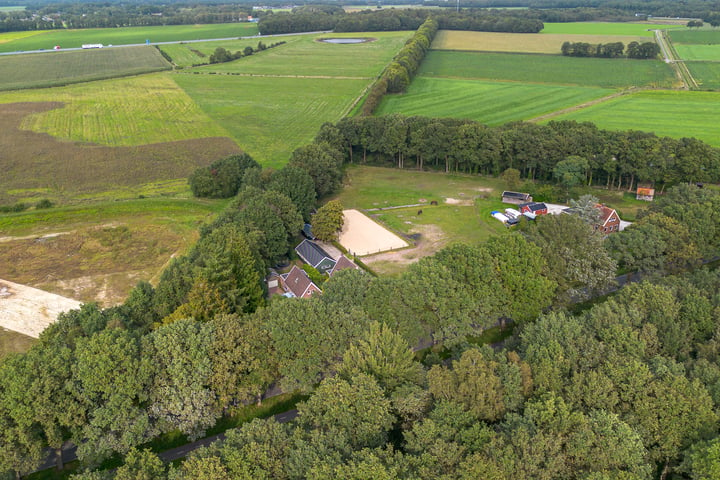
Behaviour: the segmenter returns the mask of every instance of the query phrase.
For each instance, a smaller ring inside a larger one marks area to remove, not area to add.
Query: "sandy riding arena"
[[[80,302],[30,287],[9,282],[4,280],[0,280],[0,326],[23,334],[32,337],[37,338],[48,325],[55,322],[59,313],[80,307]]]
[[[403,240],[399,237],[378,224],[362,213],[356,210],[344,210],[344,225],[339,237],[339,243],[352,254],[359,256],[373,254],[390,250],[408,247],[408,243]]]

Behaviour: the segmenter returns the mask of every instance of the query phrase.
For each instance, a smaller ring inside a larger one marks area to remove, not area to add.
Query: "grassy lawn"
[[[227,132],[209,118],[182,89],[178,87],[168,75],[161,73],[120,79],[116,79],[58,88],[0,93],[0,103],[31,102],[63,102],[65,107],[32,115],[24,121],[23,128],[50,135],[60,139],[114,146],[140,145],[205,137],[227,136]]]
[[[531,83],[544,83],[611,88],[650,85],[657,87],[671,87],[674,80],[674,73],[665,62],[620,59],[584,58],[572,58],[559,55],[540,55],[438,51],[430,51],[426,57],[418,73],[419,76],[498,80],[502,80]]]
[[[687,62],[687,66],[693,76],[698,83],[701,89],[712,90],[716,90],[720,89],[720,62]]]
[[[232,23],[230,24],[190,25],[111,28],[93,29],[63,30],[44,31],[25,37],[20,37],[4,42],[5,36],[15,34],[0,34],[0,52],[24,51],[28,50],[51,49],[56,45],[66,48],[79,48],[83,44],[101,43],[107,45],[144,44],[148,39],[152,42],[158,42],[222,38],[257,35],[257,23]]]
[[[262,39],[266,45],[285,40],[287,44],[263,51],[258,54],[235,61],[206,67],[214,71],[264,75],[319,76],[342,77],[373,77],[379,74],[384,67],[401,48],[413,32],[363,32],[365,33],[287,36]],[[220,46],[234,52],[249,45],[255,47],[258,41],[254,39],[228,42],[212,42],[181,45],[185,49],[192,48],[208,57],[195,56],[206,61],[216,48]],[[317,41],[318,38],[367,37],[377,40],[359,44],[331,44]],[[194,59],[190,64],[202,63]]]
[[[283,77],[251,77],[227,75],[216,75],[183,73],[174,76],[175,81],[193,98],[204,112],[226,130],[238,144],[264,166],[280,167],[287,162],[293,150],[310,142],[324,122],[336,122],[346,113],[368,83],[368,80],[287,78]]]
[[[688,61],[720,61],[720,44],[680,44],[674,46],[681,59]]]
[[[549,85],[450,79],[421,77],[416,77],[405,94],[385,96],[376,114],[401,113],[408,115],[423,115],[433,117],[448,117],[472,119],[490,125],[500,125],[511,121],[524,120],[572,106],[611,94],[613,90],[589,87],[569,87],[557,85]]]
[[[544,28],[540,33],[545,34],[595,35],[616,36],[631,36],[654,37],[654,33],[650,30],[658,29],[679,28],[684,29],[684,27],[675,25],[645,23],[643,22],[633,23],[623,22],[571,22],[567,23],[545,23]]]
[[[157,49],[150,47],[129,47],[124,48],[81,51],[53,52],[49,53],[5,56],[0,58],[0,90],[7,90],[56,86],[152,72],[171,69],[170,64],[165,60]]]
[[[585,42],[595,44],[599,43],[622,42],[626,45],[633,41],[643,42],[653,40],[644,36],[634,35],[568,34],[563,33],[529,34],[485,32],[454,31],[442,30],[437,33],[431,47],[436,50],[451,50],[474,51],[535,53],[560,54],[562,44],[567,41],[572,42]]]
[[[711,145],[720,146],[720,94],[711,92],[669,91],[645,91],[621,97],[554,118],[556,120],[570,120],[595,122],[600,128],[615,130],[625,130],[629,129],[649,131],[661,136],[668,136],[676,138],[687,137],[694,137],[704,141]]]

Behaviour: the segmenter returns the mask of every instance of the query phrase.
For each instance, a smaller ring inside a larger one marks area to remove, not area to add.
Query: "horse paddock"
[[[409,246],[407,242],[374,221],[358,210],[351,209],[343,211],[344,217],[344,224],[339,236],[339,243],[351,254],[360,256],[374,254],[391,250],[405,248]]]

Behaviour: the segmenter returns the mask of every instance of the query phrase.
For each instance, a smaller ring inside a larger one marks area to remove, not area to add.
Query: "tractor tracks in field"
[[[553,118],[562,115],[573,112],[601,103],[623,96],[646,90],[652,90],[652,87],[633,87],[599,98],[586,102],[563,109],[552,112],[526,120],[533,123]]]
[[[176,74],[211,75],[239,76],[246,77],[273,78],[291,78],[314,79],[328,79],[351,80],[369,80],[373,77],[351,76],[316,75],[299,75],[277,74],[264,74],[250,73],[228,72],[215,72],[211,71],[205,72],[192,71],[184,72],[175,71]]]

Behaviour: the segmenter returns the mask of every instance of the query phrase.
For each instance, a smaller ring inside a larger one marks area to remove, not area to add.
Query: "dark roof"
[[[305,223],[302,230],[303,235],[307,238],[311,240],[314,240],[315,238],[311,230],[311,224]]]
[[[320,246],[313,242],[306,239],[297,246],[295,250],[302,260],[306,263],[316,268],[322,264],[325,270],[329,270],[334,266],[335,262],[328,253],[323,250]]]
[[[530,196],[531,195],[527,193],[508,191],[503,191],[502,196],[502,197],[506,197],[520,199],[527,200]]]
[[[522,208],[527,207],[530,211],[534,212],[547,209],[547,207],[544,203],[540,202],[529,202],[527,203],[522,204],[518,207]]]
[[[358,265],[357,265],[345,256],[341,255],[338,259],[335,265],[329,273],[330,276],[337,272],[341,270],[350,268],[355,269],[359,269]]]

